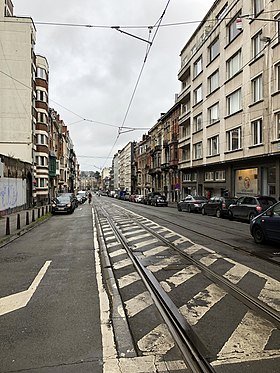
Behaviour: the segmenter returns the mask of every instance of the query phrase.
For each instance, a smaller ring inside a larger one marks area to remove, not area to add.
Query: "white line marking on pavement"
[[[276,328],[273,324],[249,311],[235,330],[229,339],[218,354],[218,359],[210,364],[216,366],[217,365],[265,359],[272,358],[276,358],[280,356],[280,350],[265,350],[265,347],[272,333]]]
[[[51,261],[46,261],[42,268],[41,268],[39,272],[28,289],[24,291],[17,293],[1,298],[0,299],[0,316],[11,312],[24,307],[26,306],[32,297],[41,281],[43,278],[48,268],[51,263]]]
[[[201,273],[200,269],[199,269],[193,265],[191,265],[177,272],[172,276],[165,280],[160,282],[161,285],[166,292],[171,292],[172,288],[169,284],[174,285],[172,286],[176,287],[188,281],[189,279],[198,274]]]
[[[144,292],[125,302],[125,304],[129,317],[133,317],[134,316],[154,303],[149,292],[148,291],[144,291]]]
[[[150,355],[159,354],[164,355],[175,346],[174,341],[166,324],[160,324],[155,328],[148,333],[142,338],[138,341],[137,345],[144,355]]]
[[[195,325],[210,309],[224,297],[227,293],[220,288],[216,284],[211,284],[203,291],[197,294],[189,301],[179,309],[182,314],[187,320],[190,325]]]

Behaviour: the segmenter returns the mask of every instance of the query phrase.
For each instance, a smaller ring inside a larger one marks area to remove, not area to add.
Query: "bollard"
[[[46,214],[48,214],[48,205],[46,205]]]
[[[35,211],[33,208],[32,213],[32,222],[36,221],[35,220]]]
[[[17,229],[20,229],[21,228],[20,219],[20,214],[17,214]]]
[[[26,225],[29,225],[29,211],[26,211]]]
[[[6,235],[10,235],[10,220],[8,216],[6,219]]]
[[[42,216],[44,216],[44,206],[42,206]]]
[[[40,218],[40,208],[38,208],[38,218]]]

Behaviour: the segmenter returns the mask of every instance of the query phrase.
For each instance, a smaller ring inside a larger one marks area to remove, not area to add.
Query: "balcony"
[[[162,171],[166,171],[169,170],[169,162],[165,162],[167,163],[162,163],[161,165],[161,169]]]

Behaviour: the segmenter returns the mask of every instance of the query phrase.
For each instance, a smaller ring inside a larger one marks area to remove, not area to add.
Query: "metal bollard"
[[[44,216],[44,206],[42,206],[42,216]]]
[[[40,218],[40,208],[38,208],[38,218]]]
[[[21,228],[20,219],[20,214],[17,214],[17,229],[20,229]]]
[[[35,220],[35,211],[33,208],[32,213],[32,222],[36,221]]]
[[[10,220],[8,216],[6,219],[6,235],[10,235]]]
[[[29,211],[26,211],[26,225],[29,225]]]

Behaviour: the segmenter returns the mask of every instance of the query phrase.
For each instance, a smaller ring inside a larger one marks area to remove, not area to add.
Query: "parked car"
[[[76,203],[75,200],[71,195],[67,194],[60,194],[62,195],[58,195],[52,202],[51,209],[52,214],[61,213],[72,213],[74,212]]]
[[[228,209],[229,205],[235,203],[237,199],[238,198],[224,197],[211,197],[204,205],[203,203],[202,209],[201,211],[203,215],[213,215],[219,218],[223,217],[228,215]]]
[[[237,199],[235,203],[230,205],[228,209],[228,217],[231,219],[237,218],[243,220],[250,221],[256,216],[260,214],[268,208],[277,202],[275,198],[268,196],[244,196]]]
[[[136,203],[143,203],[144,197],[143,195],[136,195],[135,200]]]
[[[151,200],[154,196],[158,195],[162,195],[161,194],[160,192],[151,192],[147,194],[143,201],[145,203],[143,204],[151,205]]]
[[[189,195],[182,200],[178,202],[177,203],[177,207],[178,211],[197,212],[201,212],[203,204],[204,205],[208,201],[206,197],[202,196],[193,196]]]
[[[251,220],[250,225],[250,231],[256,243],[264,243],[265,241],[269,241],[280,242],[280,202],[277,203],[270,207],[265,211],[256,217]]]
[[[87,192],[85,190],[81,190],[77,192],[77,196],[81,196],[82,198],[83,204],[87,199]]]
[[[56,195],[61,196],[68,196],[72,198],[73,199],[74,199],[75,208],[79,206],[78,205],[79,203],[77,198],[74,193],[68,192],[62,192],[64,193],[59,193]]]
[[[151,199],[151,203],[150,201],[151,206],[168,206],[168,204],[167,200],[165,196],[160,194],[155,194]]]

